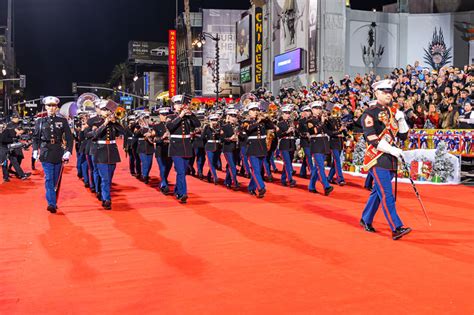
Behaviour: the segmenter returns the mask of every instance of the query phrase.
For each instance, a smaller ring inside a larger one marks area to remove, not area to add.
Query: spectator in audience
[[[440,116],[436,108],[436,107],[435,103],[431,103],[429,106],[428,112],[427,115],[427,121],[429,121],[430,122],[432,126],[431,128],[438,129],[439,127],[440,120]]]
[[[453,104],[449,104],[447,112],[443,113],[442,117],[442,121],[441,128],[444,129],[452,129],[456,128],[459,115],[458,111]]]
[[[468,101],[464,103],[464,114],[458,118],[458,128],[463,129],[474,129],[474,113],[472,110],[472,101]]]
[[[412,120],[413,128],[417,129],[421,129],[424,128],[426,118],[425,115],[424,109],[422,104],[417,104],[415,108],[414,112],[410,119]]]

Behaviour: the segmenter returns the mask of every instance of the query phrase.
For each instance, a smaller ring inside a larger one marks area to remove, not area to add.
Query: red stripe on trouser
[[[338,170],[336,156],[335,158],[335,154],[333,154],[334,167],[335,169],[336,175],[338,179],[341,178],[343,177],[341,176],[340,175],[340,174]]]
[[[386,202],[386,197],[382,186],[379,178],[377,174],[375,168],[373,172],[374,177],[377,182],[382,195],[382,208],[389,223],[392,229],[396,228],[395,227],[395,224],[394,224],[390,214],[389,209]]]
[[[228,169],[229,169],[229,172],[233,182],[236,183],[236,180],[233,175],[232,168],[230,164],[226,153],[224,153],[224,156],[226,160]]]
[[[258,180],[257,180],[255,175],[254,172],[252,165],[252,163],[249,163],[249,165],[251,172],[253,178],[256,184],[256,185],[259,190],[261,189],[259,184]]]
[[[315,167],[317,168],[319,175],[319,180],[323,185],[324,187],[323,177],[321,171],[325,171],[324,170],[324,165],[322,170],[321,169],[319,166],[319,165],[318,161],[316,157],[314,157],[316,163]]]
[[[307,162],[307,167],[309,170],[310,173],[311,171],[311,166],[309,162],[309,158],[307,154],[306,156]]]

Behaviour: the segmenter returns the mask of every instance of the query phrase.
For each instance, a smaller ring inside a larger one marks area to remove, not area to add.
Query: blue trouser
[[[129,169],[131,174],[140,174],[141,170],[141,161],[139,156],[133,148],[129,148],[128,150],[129,164]]]
[[[89,174],[88,162],[84,153],[78,153],[77,160],[77,164],[80,170],[80,174],[81,174],[83,178],[83,182],[88,185],[90,181]]]
[[[280,152],[282,156],[284,164],[283,167],[283,171],[281,177],[281,182],[286,185],[287,179],[290,184],[293,180],[292,175],[293,169],[290,151],[282,151],[284,150],[280,151]]]
[[[313,167],[313,163],[310,150],[310,147],[303,147],[304,152],[305,156],[302,162],[302,165],[300,169],[300,176],[304,177],[307,176],[307,169],[309,169],[310,173]]]
[[[385,216],[393,232],[397,228],[403,226],[403,224],[396,211],[394,195],[393,195],[391,182],[395,173],[389,170],[377,167],[373,167],[369,172],[374,178],[374,186],[363,212],[362,217],[365,223],[372,224],[375,215],[379,207],[380,203],[382,203],[382,208]]]
[[[227,186],[232,184],[236,186],[238,185],[237,174],[236,166],[235,161],[235,156],[234,152],[224,152],[224,156],[226,160],[227,163],[226,168],[226,177],[224,182]]]
[[[181,196],[187,194],[186,173],[189,163],[189,158],[175,156],[173,157],[172,158],[173,162],[176,173],[176,184],[174,189],[174,193],[179,196]]]
[[[61,163],[54,163],[42,162],[42,166],[44,171],[45,177],[46,198],[49,206],[56,206],[56,194],[55,187],[58,181],[60,173],[61,167]]]
[[[93,167],[93,176],[92,176],[94,183],[94,187],[95,187],[97,192],[99,192],[102,186],[101,185],[101,178],[99,174],[99,172],[97,168],[97,164],[94,156],[91,156],[91,159]]]
[[[274,152],[275,151],[268,151],[266,156],[263,161],[264,170],[267,177],[270,178],[272,177],[272,174],[270,166],[270,161],[272,156]]]
[[[114,173],[116,166],[116,164],[105,164],[97,163],[96,166],[100,177],[101,185],[101,192],[102,200],[105,201],[110,201],[111,199],[110,190],[111,192],[111,185]]]
[[[244,146],[240,148],[240,153],[242,165],[243,169],[244,167],[245,173],[250,175],[250,168],[248,156],[246,154],[247,150],[245,146]]]
[[[160,184],[160,188],[168,187],[168,176],[172,166],[172,159],[168,157],[165,158],[157,156],[156,159],[157,163],[159,167],[160,176],[161,180]]]
[[[308,188],[310,190],[315,190],[316,188],[316,182],[319,180],[323,185],[325,189],[329,188],[329,184],[326,176],[324,168],[325,154],[319,153],[313,153],[312,156],[315,162],[311,171],[311,176]]]
[[[372,188],[373,186],[373,177],[371,173],[369,172],[367,175],[366,180],[365,178],[364,188]]]
[[[90,188],[95,190],[96,184],[94,176],[95,170],[95,164],[93,161],[93,156],[88,154],[86,154],[86,158],[88,166],[89,172],[89,182]],[[99,190],[99,188],[96,189]]]
[[[206,151],[206,152],[208,163],[209,170],[211,173],[214,181],[217,181],[218,179],[216,169],[218,167],[219,153],[219,152]]]
[[[251,179],[247,189],[250,191],[255,191],[255,188],[256,189],[260,190],[265,188],[265,184],[264,183],[261,175],[262,169],[262,167],[264,163],[265,157],[251,156],[249,157],[250,163],[250,169]]]
[[[196,159],[197,169],[198,175],[204,174],[203,173],[203,169],[205,162],[205,152],[204,148],[195,148],[194,151]]]
[[[343,173],[342,170],[341,161],[340,157],[341,153],[340,151],[335,149],[331,149],[332,159],[332,163],[328,178],[330,182],[333,179],[334,175],[337,175],[337,182],[339,183],[344,181]]]
[[[141,172],[143,177],[149,177],[150,172],[151,170],[153,158],[153,154],[148,154],[140,153],[139,155],[141,162],[142,169]]]
[[[216,167],[220,169],[222,169],[221,153],[221,151],[217,151],[219,152],[215,152],[216,158]]]
[[[280,154],[281,153],[277,150],[271,154],[269,162],[272,170],[275,171],[277,171],[277,167],[275,161],[275,156],[279,156]]]
[[[82,173],[82,169],[81,164],[84,154],[82,153],[80,153],[76,150],[77,157],[76,164],[77,173],[79,177],[83,177],[86,175]]]

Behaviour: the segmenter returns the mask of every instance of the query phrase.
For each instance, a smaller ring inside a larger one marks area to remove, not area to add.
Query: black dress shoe
[[[307,179],[307,175],[300,175],[299,177],[303,179]]]
[[[216,179],[213,181],[214,185],[218,185],[218,179]]]
[[[144,182],[145,184],[149,184],[149,177],[147,176],[144,177]]]
[[[412,229],[408,227],[407,228],[403,227],[399,227],[394,231],[392,233],[392,238],[393,240],[397,240],[404,236],[412,231]]]
[[[258,189],[257,199],[258,198],[263,198],[266,192],[266,189],[264,188],[260,189]]]
[[[360,224],[365,230],[365,231],[369,232],[374,233],[376,232],[375,228],[370,224],[365,223],[363,219],[360,220]]]
[[[18,179],[22,180],[27,180],[30,176],[26,174],[23,175],[23,176]]]
[[[187,201],[188,197],[185,193],[184,195],[179,196],[179,194],[177,198],[180,202],[180,203],[185,204]]]
[[[325,188],[325,196],[328,196],[334,189],[334,187],[332,186],[327,187],[329,188]]]
[[[318,193],[316,189],[309,189],[308,191],[311,193],[316,193],[314,194]]]
[[[273,177],[267,177],[266,176],[265,181],[270,182],[270,183],[274,181]]]
[[[101,194],[100,192],[96,192],[96,196],[99,201],[102,201]]]
[[[346,182],[344,181],[342,181],[337,184],[340,186],[345,186],[346,184]]]
[[[202,180],[204,177],[205,176],[201,173],[198,174],[198,179]]]
[[[47,209],[50,213],[54,213],[53,214],[57,212],[57,207],[53,205],[48,205]]]
[[[169,187],[167,186],[163,187],[161,187],[160,190],[164,195],[167,195],[169,192]]]
[[[102,205],[105,210],[111,210],[111,202],[110,200],[106,200],[102,202]]]
[[[238,183],[231,188],[235,191],[236,191],[240,189],[240,184]]]
[[[91,186],[87,183],[83,184],[85,185],[85,188],[89,188]]]
[[[327,181],[331,184],[337,184],[336,180],[332,179]]]
[[[90,189],[91,193],[95,194],[96,193],[95,188],[92,188]]]
[[[255,196],[256,194],[255,190],[252,190],[248,191],[250,195]]]
[[[294,180],[292,180],[289,185],[291,188],[295,187],[296,185],[296,181]]]
[[[8,178],[4,178],[3,181],[5,183],[10,182],[10,179]]]

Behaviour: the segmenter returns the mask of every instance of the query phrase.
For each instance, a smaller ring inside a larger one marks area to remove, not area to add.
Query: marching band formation
[[[186,95],[176,95],[171,100],[172,107],[161,107],[158,111],[158,119],[154,122],[147,111],[136,112],[126,117],[126,113],[114,101],[98,99],[93,102],[93,109],[79,108],[72,134],[66,119],[57,115],[59,100],[53,96],[43,99],[48,116],[37,120],[33,140],[33,157],[41,161],[45,172],[47,208],[52,214],[57,211],[57,192],[59,188],[62,162],[69,160],[75,139],[78,175],[107,211],[112,208],[111,185],[116,165],[121,160],[116,138],[123,135],[123,148],[128,161],[130,174],[148,185],[155,156],[160,176],[159,189],[165,195],[170,193],[168,177],[173,166],[176,176],[173,194],[181,203],[186,203],[188,199],[186,176],[191,175],[215,185],[220,185],[217,169],[225,171],[224,185],[231,190],[240,190],[239,175],[250,179],[247,189],[250,195],[263,198],[267,190],[266,183],[275,181],[272,174],[276,171],[275,156],[279,156],[282,162],[281,185],[291,188],[296,186],[295,171],[292,164],[298,146],[305,153],[299,176],[310,179],[308,189],[309,193],[318,193],[317,182],[322,184],[321,194],[329,196],[336,185],[342,186],[346,184],[342,170],[340,156],[347,129],[339,116],[340,108],[334,106],[331,111],[327,111],[323,102],[318,99],[300,107],[286,104],[278,110],[266,108],[253,96],[243,101],[240,108],[231,105],[223,110],[206,111],[202,109],[190,110],[189,99]],[[391,182],[402,150],[396,147],[396,139],[406,137],[409,128],[400,112],[391,108],[392,80],[382,80],[373,85],[377,99],[362,117],[364,134],[369,145],[364,163],[374,180],[374,185],[360,221],[361,226],[368,232],[376,232],[371,222],[380,205],[391,228],[393,239],[397,239],[410,232],[411,228],[405,228],[396,211]],[[329,175],[325,171],[325,161],[330,167]],[[204,174],[204,166],[207,162],[208,171]]]

